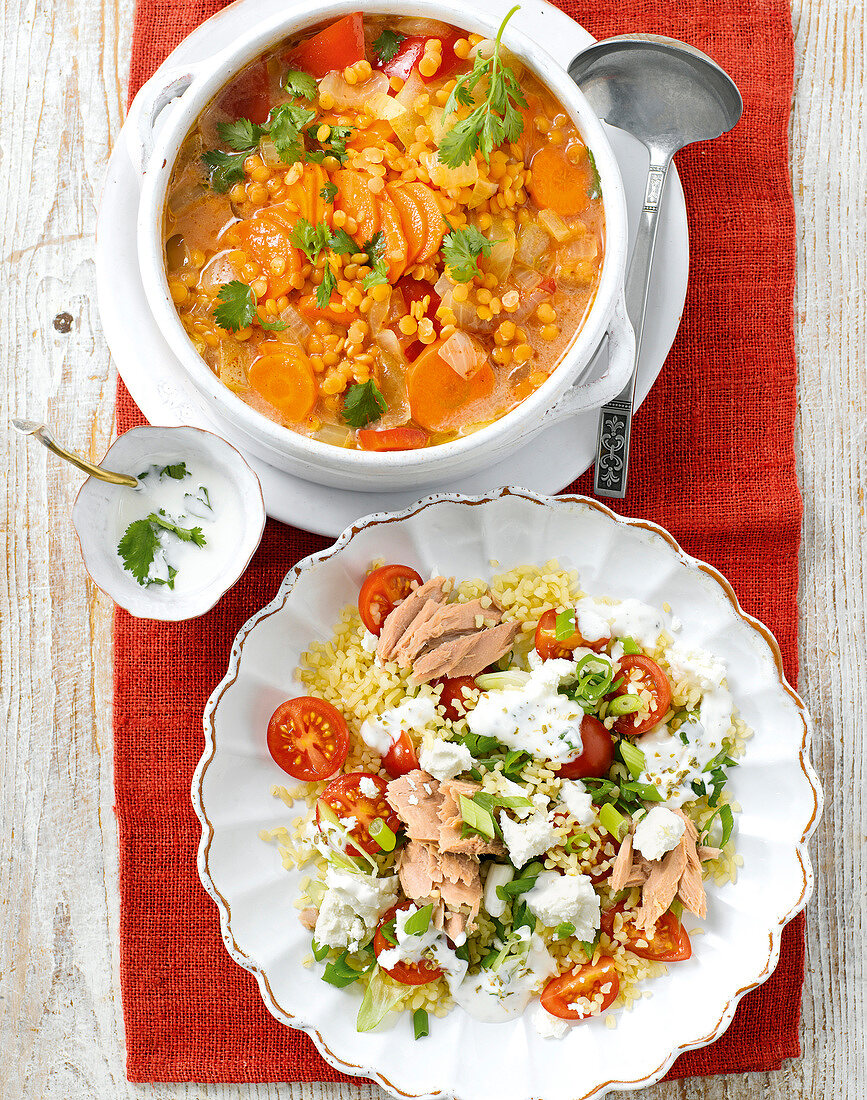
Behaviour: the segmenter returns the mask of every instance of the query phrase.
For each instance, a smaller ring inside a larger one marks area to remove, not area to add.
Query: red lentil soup
[[[604,217],[595,163],[566,111],[546,87],[498,42],[430,20],[355,14],[289,39],[242,70],[203,113],[182,146],[170,183],[165,214],[166,265],[170,294],[194,346],[221,381],[261,414],[300,434],[338,446],[380,451],[419,448],[461,437],[506,414],[544,382],[583,323],[598,286],[604,248]]]

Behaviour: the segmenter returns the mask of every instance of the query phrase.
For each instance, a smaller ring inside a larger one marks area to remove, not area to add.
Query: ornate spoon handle
[[[32,436],[53,453],[89,475],[106,482],[135,488],[139,483],[134,476],[106,470],[89,462],[78,455],[64,448],[57,443],[47,426],[36,422],[18,419],[12,419],[12,425],[20,434]]]

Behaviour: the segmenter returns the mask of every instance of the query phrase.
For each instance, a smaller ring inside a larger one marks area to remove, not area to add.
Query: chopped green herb
[[[600,937],[600,932],[598,931],[592,941],[578,941],[586,955],[588,962],[592,959],[594,953]]]
[[[324,185],[320,191],[320,196],[327,204],[332,204],[338,193],[338,189],[336,185],[330,182]]]
[[[461,106],[474,108],[467,117],[459,121],[444,134],[439,146],[439,160],[451,168],[470,163],[478,149],[488,161],[494,148],[505,142],[515,142],[523,130],[523,119],[520,108],[528,106],[515,72],[500,59],[500,45],[503,32],[509,20],[519,7],[515,6],[505,17],[498,31],[492,56],[487,59],[477,52],[472,70],[458,79],[445,105],[443,117],[455,112]],[[484,100],[477,105],[472,92],[482,81],[486,90]]]
[[[329,946],[325,945],[319,945],[314,937],[311,944],[312,953],[316,961],[321,962],[326,958],[330,950]]]
[[[191,542],[201,548],[207,543],[201,527],[185,528],[178,525],[168,518],[163,509],[156,513],[152,512],[147,518],[149,522],[176,535],[181,541]]]
[[[423,935],[429,928],[432,917],[433,909],[431,902],[408,917],[404,925],[404,930],[408,935],[419,936]]]
[[[707,795],[709,806],[715,807],[727,780],[726,768],[738,766],[736,761],[729,756],[727,750],[723,749],[704,767],[703,773],[708,774],[708,779],[697,779],[692,782],[692,790],[699,796]]]
[[[443,256],[452,277],[459,282],[468,282],[481,273],[477,261],[480,256],[489,257],[493,244],[476,226],[470,225],[462,229],[456,230],[450,227],[450,232],[445,236],[442,247]]]
[[[561,939],[572,937],[575,933],[575,926],[570,922],[564,922],[555,928],[555,934],[556,938]]]
[[[348,390],[344,399],[342,411],[343,419],[353,427],[360,428],[379,420],[388,408],[387,402],[374,381],[371,379],[364,383],[353,384]]]
[[[290,69],[284,77],[282,85],[285,91],[300,98],[310,101],[316,97],[318,88],[316,80],[311,74],[298,70]]]
[[[386,940],[389,943],[394,946],[397,946],[398,942],[396,936],[396,921],[394,917],[391,920],[380,926],[378,930]]]
[[[329,264],[326,264],[323,270],[322,280],[317,288],[316,295],[317,306],[321,309],[326,309],[330,302],[333,293],[336,287],[336,278]]]
[[[164,466],[158,472],[160,479],[167,477],[177,480],[181,480],[188,476],[188,471],[185,462],[181,462]]]
[[[711,845],[710,835],[714,822],[718,818],[720,822],[721,832],[721,837],[718,844],[714,844],[715,847],[724,848],[731,836],[734,824],[734,817],[730,805],[723,803],[707,821],[702,831],[700,839],[700,843]]]
[[[397,53],[401,44],[406,39],[404,35],[386,28],[381,34],[373,43],[373,48],[380,60],[384,63],[391,61]]]
[[[470,799],[463,795],[459,795],[459,806],[464,827],[469,830],[489,839],[494,839],[497,833],[496,823],[491,812],[474,799]]]
[[[359,251],[357,244],[349,234],[344,229],[340,228],[333,233],[329,242],[329,246],[331,250],[338,254],[345,255],[351,255]]]
[[[395,834],[388,825],[382,818],[375,818],[367,829],[371,837],[379,846],[382,851],[389,852],[393,851],[396,845],[397,838]]]
[[[254,320],[266,331],[281,331],[287,327],[287,322],[277,320],[269,322],[257,312],[258,300],[253,288],[237,280],[232,281],[222,285],[217,296],[217,305],[213,312],[214,318],[219,326],[232,332],[248,328],[252,325]]]
[[[327,983],[339,988],[343,988],[359,980],[361,976],[372,970],[376,960],[369,961],[362,969],[356,969],[347,962],[349,951],[344,951],[337,959],[327,964],[322,975],[322,980]]]
[[[544,867],[539,861],[533,861],[525,867],[521,873],[521,877],[514,879],[502,886],[497,886],[497,894],[500,900],[508,902],[533,888]]]
[[[413,1022],[414,1036],[416,1040],[429,1036],[429,1019],[427,1011],[423,1008],[419,1008],[413,1012]]]
[[[586,152],[591,168],[591,181],[588,190],[588,197],[592,200],[601,198],[602,193],[601,188],[601,181],[597,166],[592,151],[588,148]]]
[[[576,615],[574,609],[567,609],[557,613],[555,623],[555,638],[559,641],[563,641],[571,637],[576,632]]]
[[[371,272],[364,276],[362,285],[366,291],[377,285],[384,285],[389,283],[388,272],[388,267],[384,260],[379,260]]]
[[[610,661],[594,654],[587,654],[577,663],[574,682],[560,688],[560,693],[579,703],[586,712],[596,711],[605,696],[611,692],[617,685],[613,680],[613,670]]]
[[[255,149],[263,135],[267,133],[267,126],[255,124],[246,118],[240,118],[230,122],[222,122],[217,124],[217,132],[222,142],[234,151],[248,153]]]
[[[245,178],[244,165],[248,152],[228,153],[218,150],[213,150],[203,153],[202,160],[208,170],[208,184],[213,191],[222,194],[227,192],[233,184],[240,182]]]
[[[283,163],[291,164],[302,160],[304,152],[303,128],[315,118],[315,112],[302,107],[297,104],[281,104],[271,110],[267,124],[269,135],[277,150],[278,155]]]
[[[131,572],[140,585],[148,585],[148,574],[160,544],[156,529],[146,518],[130,523],[118,544],[118,553],[126,570]]]
[[[352,127],[334,125],[330,127],[330,134],[322,143],[317,139],[318,126],[309,127],[305,132],[305,136],[311,143],[315,143],[319,147],[308,149],[306,159],[311,162],[320,164],[329,156],[333,156],[342,164],[346,157],[346,145],[353,131]]]

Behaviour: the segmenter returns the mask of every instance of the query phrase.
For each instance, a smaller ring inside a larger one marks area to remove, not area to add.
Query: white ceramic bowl
[[[235,530],[225,530],[224,537],[232,542],[217,570],[203,571],[197,585],[182,592],[155,585],[143,586],[123,566],[117,554],[118,526],[122,497],[136,490],[89,477],[78,493],[71,515],[86,569],[95,583],[119,605],[137,617],[176,622],[196,617],[208,611],[244,572],[261,540],[266,517],[262,492],[258,477],[238,451],[218,435],[193,427],[141,426],[124,433],[114,442],[101,463],[107,469],[136,476],[151,464],[167,464],[185,460],[191,463],[202,462],[217,472],[235,498],[233,511],[240,518]]]
[[[223,939],[233,959],[256,976],[265,1004],[278,1020],[309,1034],[326,1060],[345,1073],[374,1079],[397,1096],[473,1100],[576,1100],[655,1083],[681,1051],[711,1043],[725,1031],[743,994],[767,979],[777,964],[782,928],[808,901],[814,880],[805,843],[817,825],[822,796],[808,759],[811,725],[803,703],[784,679],[779,648],[768,630],[741,610],[729,584],[715,569],[686,555],[669,534],[653,524],[620,518],[595,501],[582,497],[548,498],[511,488],[481,497],[434,496],[400,513],[373,515],[348,528],[333,546],[294,565],[273,601],[250,619],[235,638],[226,676],[207,703],[204,718],[206,748],[195,773],[191,797],[203,828],[198,860],[201,879],[218,906]],[[690,960],[671,967],[668,974],[645,985],[653,995],[618,1013],[616,1030],[599,1017],[577,1024],[560,1043],[542,1039],[526,1018],[485,1025],[457,1008],[444,1019],[432,1019],[430,1037],[416,1043],[406,1020],[361,1036],[354,1029],[360,993],[334,989],[301,964],[311,942],[293,908],[302,872],[286,873],[274,847],[259,840],[259,830],[289,824],[293,814],[268,791],[286,779],[265,748],[266,722],[278,703],[300,690],[292,677],[300,654],[312,639],[328,640],[342,605],[353,602],[370,560],[380,557],[411,564],[426,576],[433,569],[465,579],[553,558],[579,570],[583,589],[595,594],[637,598],[660,608],[666,601],[684,624],[678,638],[722,657],[736,705],[755,734],[728,783],[744,811],[737,815],[735,839],[744,861],[736,882],[720,888],[708,883],[708,917],[700,923],[686,913],[687,928],[703,927]]]
[[[627,255],[627,223],[624,193],[618,165],[598,118],[566,72],[533,39],[533,22],[544,16],[548,4],[535,0],[525,3],[509,23],[502,41],[542,79],[567,109],[594,156],[600,177],[606,224],[605,252],[597,295],[585,321],[548,380],[506,416],[464,438],[419,451],[372,453],[333,447],[281,427],[252,409],[218,380],[191,344],[169,295],[164,262],[163,211],[172,169],[182,142],[205,107],[240,68],[290,34],[357,9],[357,3],[347,0],[310,4],[309,0],[295,0],[278,16],[256,23],[228,49],[195,66],[162,74],[141,88],[140,130],[142,183],[138,222],[138,255],[148,304],[168,344],[216,416],[242,433],[252,453],[279,468],[321,484],[363,490],[395,490],[434,486],[491,465],[508,455],[553,421],[604,405],[623,388],[634,363],[634,338],[622,297]],[[407,0],[400,13],[436,18],[490,37],[495,35],[505,10],[496,0],[481,0],[470,9],[438,0]],[[607,368],[585,378],[596,351],[607,336]]]

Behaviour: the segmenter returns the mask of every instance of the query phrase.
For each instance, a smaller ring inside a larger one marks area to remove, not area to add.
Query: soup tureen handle
[[[137,167],[142,174],[146,171],[153,151],[155,133],[161,113],[188,90],[194,79],[194,74],[188,70],[158,75],[144,84],[136,96],[133,107],[137,117],[134,131],[133,156],[137,161]]]
[[[635,357],[635,338],[632,326],[627,315],[623,292],[616,304],[606,335],[607,369],[600,375],[588,381],[576,381],[545,415],[544,422],[549,424],[591,409],[599,408],[618,394],[626,384],[634,367]]]

